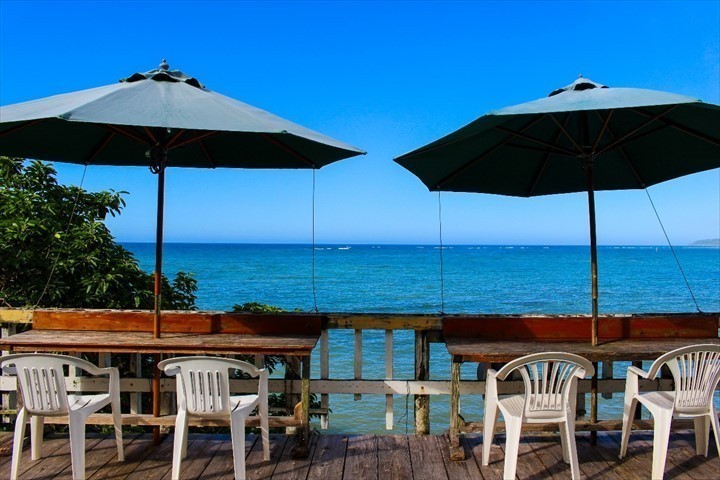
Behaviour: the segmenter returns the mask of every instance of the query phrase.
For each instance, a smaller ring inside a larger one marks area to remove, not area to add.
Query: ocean
[[[315,245],[193,244],[174,244],[164,246],[164,271],[171,279],[178,270],[192,273],[198,281],[197,306],[204,310],[231,310],[234,304],[258,302],[293,310],[330,312],[409,313],[590,314],[589,246],[452,245],[441,248],[430,245]],[[599,309],[601,313],[662,313],[685,312],[720,312],[720,248],[675,247],[676,256],[692,290],[692,296],[669,246],[602,246],[598,249]],[[351,395],[331,395],[330,431],[346,433],[384,433],[384,395],[364,395],[356,402]],[[353,332],[330,331],[330,378],[352,378]],[[363,378],[384,378],[384,337],[382,331],[366,331],[363,335]],[[413,334],[398,333],[394,337],[395,379],[413,378]],[[443,344],[431,345],[431,379],[449,379],[450,360]],[[413,429],[412,397],[395,396],[396,433]],[[431,430],[437,434],[448,427],[449,407],[446,396],[431,399]],[[144,270],[154,270],[154,243],[123,243],[135,255]],[[482,421],[482,399],[478,396],[463,397],[462,412],[467,421]],[[610,400],[600,399],[599,417],[603,419],[622,418],[621,394]],[[463,364],[462,379],[473,379],[476,365]],[[615,362],[616,377],[623,377],[627,364]],[[319,377],[318,355],[313,356],[312,377]],[[313,282],[313,254],[316,260]]]

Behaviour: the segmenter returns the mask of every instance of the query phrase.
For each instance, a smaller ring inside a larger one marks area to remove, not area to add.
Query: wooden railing
[[[321,428],[327,428],[332,416],[332,395],[353,395],[356,400],[362,401],[362,395],[385,395],[385,429],[394,429],[394,396],[413,396],[415,417],[414,424],[416,433],[429,433],[431,398],[440,398],[446,403],[451,393],[450,373],[442,378],[430,378],[430,344],[443,342],[442,317],[437,315],[379,314],[332,314],[321,314],[323,327],[315,354],[319,356],[319,368],[315,361],[309,390],[320,397],[320,408],[310,411],[320,415]],[[125,416],[124,422],[145,425],[169,425],[173,422],[165,418],[153,419],[142,410],[142,396],[151,394],[151,381],[144,369],[140,354],[130,354],[128,361],[133,371],[132,376],[121,379],[121,391],[130,394],[128,403],[123,405]],[[384,376],[380,378],[367,378],[363,373],[364,357],[363,332],[370,330],[384,332]],[[331,341],[331,331],[353,331],[353,366],[351,379],[331,374],[331,353],[340,347]],[[52,316],[72,316],[83,319],[79,329],[94,329],[93,320],[101,311],[103,318],[121,323],[139,315],[151,315],[151,312],[126,311],[52,310]],[[29,324],[41,316],[47,321],[48,311],[34,310],[0,309],[0,320],[3,338],[14,334],[19,324]],[[612,365],[609,361],[600,371],[596,393],[605,396],[624,391],[625,378],[613,378]],[[10,415],[14,412],[16,383],[13,377],[2,376],[0,380],[0,392],[2,396],[2,414],[5,421],[11,420]],[[298,393],[301,389],[301,381],[282,377],[272,377],[269,384],[270,393]],[[414,374],[410,376],[399,376],[395,353],[399,349],[411,349],[414,353]],[[76,377],[69,382],[69,390],[98,391],[106,387],[106,380]],[[460,383],[460,394],[484,394],[485,382],[474,378],[463,378]],[[172,413],[171,395],[175,387],[175,380],[163,379],[160,386],[163,394],[163,413]],[[619,424],[616,418],[595,423],[581,422],[577,428],[591,430],[617,428]],[[173,312],[174,317],[190,323],[198,316],[212,315],[222,319],[224,312]],[[257,389],[251,380],[232,380],[232,388],[236,393],[249,392]],[[643,389],[672,389],[672,379],[663,378],[655,381],[645,381]],[[579,382],[579,410],[584,410],[584,398],[593,388],[590,379]],[[522,392],[522,382],[503,382],[503,393]],[[99,357],[100,363],[111,364],[116,360],[105,353]],[[267,314],[268,323],[279,316],[292,318],[295,314]],[[98,417],[95,423],[103,423],[109,420]],[[257,355],[255,363],[262,364],[263,358]],[[485,316],[474,316],[480,322]],[[717,314],[713,314],[714,322],[718,322]],[[694,315],[706,319],[709,315]],[[373,424],[367,429],[379,427]]]

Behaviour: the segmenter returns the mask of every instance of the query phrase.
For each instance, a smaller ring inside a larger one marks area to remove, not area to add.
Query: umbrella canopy
[[[146,154],[149,148],[157,145],[172,153],[168,165],[174,167],[319,168],[335,161],[364,153],[358,149],[254,107],[207,89],[195,79],[169,67],[164,61],[159,68],[145,73],[137,73],[115,84],[7,106],[0,107],[0,153],[7,155],[72,163],[133,166],[150,166],[150,159]]]
[[[158,177],[158,195],[155,284],[155,338],[160,336],[160,299],[164,194],[164,171],[166,167],[298,168],[317,169],[336,161],[365,153],[356,148],[261,110],[205,88],[198,80],[168,66],[164,59],[159,68],[145,73],[137,73],[115,84],[7,106],[0,107],[0,155],[91,165],[148,166]]]
[[[432,191],[476,192],[526,197],[552,194],[587,191],[589,201],[593,296],[593,344],[597,343],[597,275],[594,191],[642,188],[680,176],[720,167],[720,106],[705,103],[694,98],[657,91],[629,88],[610,88],[581,77],[569,86],[553,91],[548,97],[488,113],[464,127],[436,141],[399,157],[395,161],[415,174]]]

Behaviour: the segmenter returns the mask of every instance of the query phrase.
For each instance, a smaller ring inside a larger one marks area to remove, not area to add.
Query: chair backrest
[[[498,371],[497,378],[503,381],[511,372],[520,371],[525,387],[525,403],[524,408],[526,417],[538,417],[559,414],[567,408],[568,403],[574,401],[574,395],[576,391],[577,379],[594,374],[594,368],[591,362],[584,358],[574,354],[559,352],[545,352],[521,357],[510,362]]]
[[[15,354],[0,358],[3,372],[17,375],[19,387],[24,405],[30,414],[49,416],[67,415],[69,411],[64,371],[64,366],[69,366],[92,370],[96,368],[93,364],[75,357],[60,355],[32,353],[28,354]]]
[[[658,358],[651,366],[648,373],[648,378],[655,378],[663,365],[667,365],[674,377],[675,389],[675,409],[679,411],[708,407],[712,399],[715,389],[720,381],[720,345],[710,344],[700,344],[677,349],[667,353]]]
[[[238,369],[254,377],[260,376],[260,387],[261,393],[266,395],[267,383],[267,371],[246,362],[234,359],[215,357],[181,357],[169,359],[162,361],[157,365],[169,375],[176,375],[178,403],[185,406],[188,413],[199,415],[215,415],[222,416],[230,414],[229,395],[229,370]]]

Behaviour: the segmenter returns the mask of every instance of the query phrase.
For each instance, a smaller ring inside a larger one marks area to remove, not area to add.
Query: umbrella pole
[[[156,258],[154,284],[154,304],[153,327],[153,338],[158,340],[161,336],[161,299],[162,277],[162,258],[163,236],[163,224],[165,177],[165,166],[161,163],[158,173],[158,187],[157,210],[156,233]]]
[[[592,160],[586,167],[586,173],[588,188],[588,204],[589,212],[590,234],[591,264],[591,276],[592,290],[591,294],[592,304],[592,317],[591,336],[592,346],[598,345],[598,279],[597,256],[596,222],[595,213],[594,188],[593,169]]]

